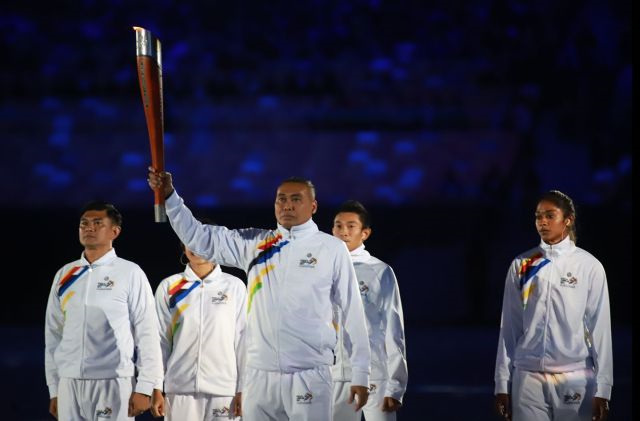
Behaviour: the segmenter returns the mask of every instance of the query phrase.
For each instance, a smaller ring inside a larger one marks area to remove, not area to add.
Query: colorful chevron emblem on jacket
[[[89,266],[76,266],[71,269],[63,276],[59,282],[58,289],[58,297],[62,297],[65,293],[68,288],[72,285],[88,270]]]
[[[523,304],[523,308],[526,306],[529,296],[533,293],[535,286],[531,281],[541,268],[551,261],[543,257],[542,252],[538,252],[533,255],[522,260],[520,267],[518,271],[518,275],[520,278],[520,286]]]
[[[169,307],[173,314],[171,324],[168,333],[171,340],[180,326],[180,319],[182,314],[189,306],[188,302],[178,305],[187,295],[201,284],[201,281],[188,281],[183,277],[169,286]]]
[[[182,300],[194,289],[198,287],[202,283],[199,281],[188,281],[184,278],[182,278],[169,286],[169,308],[171,309],[175,308],[178,303]]]
[[[276,254],[280,252],[283,247],[289,243],[289,240],[282,241],[282,234],[279,233],[275,236],[269,238],[258,244],[257,249],[261,250],[257,256],[252,260],[247,269],[247,273],[250,273],[251,269],[257,265],[265,263]],[[262,288],[262,279],[271,271],[275,268],[275,265],[271,264],[260,270],[258,274],[253,278],[249,284],[249,294],[247,308],[247,313],[250,312],[253,298],[256,292]]]

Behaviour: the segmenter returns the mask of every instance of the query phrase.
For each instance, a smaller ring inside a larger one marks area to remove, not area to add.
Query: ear
[[[362,231],[363,236],[362,240],[364,241],[368,239],[371,235],[372,233],[372,229],[370,228],[364,228]]]
[[[312,205],[312,214],[315,214],[317,212],[318,206],[317,200],[313,200]]]
[[[120,235],[121,231],[121,227],[119,226],[114,225],[113,227],[112,225],[112,241],[114,240]]]

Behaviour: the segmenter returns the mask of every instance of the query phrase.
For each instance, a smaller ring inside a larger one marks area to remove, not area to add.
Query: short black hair
[[[113,204],[104,201],[98,200],[94,200],[87,203],[81,208],[80,213],[81,218],[86,212],[94,210],[99,211],[106,210],[107,215],[114,225],[117,226],[122,227],[123,219],[121,214]]]
[[[362,224],[363,229],[371,228],[371,217],[369,213],[365,207],[359,201],[355,200],[347,200],[340,206],[335,215],[346,212],[358,214],[360,220]]]
[[[280,184],[280,186],[286,183],[293,183],[302,184],[306,186],[309,190],[311,194],[311,199],[314,200],[316,199],[316,192],[314,184],[308,179],[298,176],[292,176],[283,180]]]

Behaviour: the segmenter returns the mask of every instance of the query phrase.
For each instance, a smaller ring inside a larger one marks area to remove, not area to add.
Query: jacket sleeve
[[[255,239],[263,230],[250,228],[238,230],[230,230],[223,226],[203,224],[197,220],[186,206],[182,198],[175,191],[166,200],[165,204],[168,218],[171,225],[176,234],[185,246],[196,254],[218,264],[235,267],[246,270],[252,255],[252,247],[255,243]]]
[[[596,389],[595,396],[610,400],[613,383],[613,368],[612,345],[610,310],[608,289],[605,271],[599,261],[594,266],[591,272],[591,276],[590,289],[588,294],[585,318],[585,324],[590,336],[591,348],[591,355],[595,365],[596,381]]]
[[[57,288],[62,272],[62,268],[55,276],[50,291],[47,304],[45,319],[45,371],[47,386],[48,384],[50,398],[57,397],[58,391],[59,376],[57,366],[54,360],[54,354],[62,339],[64,324],[64,316],[59,298],[57,294]]]
[[[166,372],[169,357],[171,354],[173,341],[172,328],[172,315],[169,306],[169,300],[168,287],[170,283],[170,278],[169,278],[162,281],[157,288],[155,295],[156,312],[158,317],[159,325],[158,329],[162,356],[162,366]]]
[[[244,380],[244,376],[246,360],[245,356],[246,354],[245,348],[246,328],[247,300],[247,290],[245,285],[240,281],[238,282],[242,285],[239,288],[239,296],[241,297],[238,301],[238,307],[236,310],[235,348],[237,371],[237,378],[236,393],[242,392],[242,387]]]
[[[504,288],[500,331],[498,345],[494,378],[495,382],[495,394],[510,393],[514,356],[517,343],[523,332],[523,305],[518,286],[517,265],[517,261],[514,259],[507,274]]]
[[[163,378],[162,352],[160,348],[159,325],[152,290],[146,276],[140,267],[136,267],[132,274],[131,289],[129,296],[129,313],[137,355],[136,366],[138,372],[135,392],[151,396],[153,389],[162,384]]]
[[[343,325],[351,340],[352,344],[350,359],[352,370],[352,376],[351,381],[352,385],[369,386],[371,354],[364,310],[352,261],[345,244],[342,243],[336,254],[334,265],[334,287],[332,293],[332,301],[340,308],[343,318]]]
[[[385,345],[387,356],[387,370],[388,378],[384,397],[391,397],[401,402],[407,387],[408,375],[404,329],[403,312],[397,280],[392,268],[387,266],[386,270],[382,273],[381,285],[383,285],[385,298],[383,311],[385,312],[386,320]]]

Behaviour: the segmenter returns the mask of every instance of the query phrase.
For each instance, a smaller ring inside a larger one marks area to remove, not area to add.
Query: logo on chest
[[[105,276],[103,280],[104,281],[99,281],[97,284],[97,290],[112,290],[115,284],[115,282],[107,276]]]
[[[227,304],[229,298],[226,294],[226,293],[222,291],[218,291],[217,295],[211,298],[212,305],[213,304]]]
[[[565,287],[571,288],[575,288],[577,286],[578,280],[574,275],[573,277],[571,272],[567,272],[566,277],[561,277],[560,280],[560,286]]]
[[[315,257],[314,258],[311,252],[306,255],[306,259],[300,259],[299,263],[299,267],[308,268],[315,268],[316,265],[318,261]]]
[[[368,286],[365,282],[361,281],[358,282],[359,286],[359,289],[362,296],[366,296],[369,291],[369,287]]]

